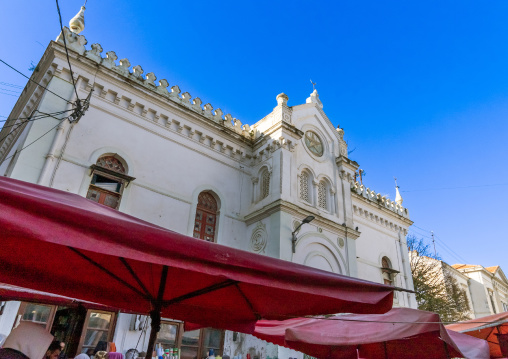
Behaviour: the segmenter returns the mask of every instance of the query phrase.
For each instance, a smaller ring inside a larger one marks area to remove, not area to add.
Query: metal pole
[[[451,359],[449,352],[448,347],[446,342],[442,342],[444,343],[445,353],[446,351],[446,357],[447,359]]]
[[[153,308],[150,312],[151,324],[151,331],[146,355],[144,359],[151,359],[157,335],[160,330],[161,322],[161,315],[163,295],[164,293],[168,271],[168,267],[164,266],[162,270],[160,284],[157,299],[153,304]]]

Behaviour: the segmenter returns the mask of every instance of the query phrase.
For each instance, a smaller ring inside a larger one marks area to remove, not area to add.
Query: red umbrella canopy
[[[184,236],[95,203],[77,195],[3,177],[0,181],[0,229],[2,249],[0,253],[0,281],[7,283],[142,313],[151,311],[162,312],[164,316],[220,328],[252,331],[257,318],[283,319],[289,316],[296,316],[343,312],[370,313],[384,313],[392,307],[393,287],[352,278]]]
[[[75,307],[82,306],[88,309],[92,309],[114,311],[118,309],[99,304],[67,297],[25,288],[10,285],[2,283],[0,283],[0,301],[22,301],[70,307]]]
[[[297,350],[322,359],[355,359],[359,357],[373,359],[388,359],[392,358],[419,359],[462,357],[473,359],[489,359],[487,342],[455,333],[450,334],[446,331],[437,314],[408,308],[393,308],[389,313],[378,315],[357,315],[351,314],[325,318],[301,318],[282,321],[259,321],[256,326],[254,335],[262,339]]]
[[[491,358],[503,358],[508,356],[508,312],[505,312],[471,320],[458,324],[453,324],[446,326],[447,329],[458,332],[463,333],[476,338],[487,340],[489,346]]]

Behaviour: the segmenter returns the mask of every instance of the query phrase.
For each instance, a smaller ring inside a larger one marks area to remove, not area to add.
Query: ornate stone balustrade
[[[223,125],[224,126],[248,139],[255,140],[263,134],[257,130],[253,130],[248,124],[243,125],[240,120],[235,118],[230,114],[223,115],[222,109],[218,108],[214,110],[212,105],[208,103],[203,105],[201,99],[197,97],[193,99],[189,92],[181,93],[180,88],[176,85],[169,87],[169,83],[166,79],[162,79],[156,83],[157,78],[153,72],[149,72],[145,76],[143,68],[139,65],[133,66],[131,71],[131,65],[128,59],[124,58],[117,63],[118,57],[114,51],[110,51],[106,53],[106,57],[102,57],[103,48],[98,43],[92,44],[90,50],[86,50],[85,46],[87,42],[86,38],[82,35],[75,34],[64,26],[63,31],[56,40],[59,43],[63,44],[63,36],[65,36],[68,48],[89,59],[108,68],[129,79],[132,80],[148,89],[166,97],[167,99],[178,103],[210,120]]]
[[[358,182],[353,182],[351,185],[351,191],[371,201],[376,203],[381,206],[404,217],[405,218],[409,218],[408,210],[385,196],[380,195],[382,194],[377,193],[369,188],[367,188]]]

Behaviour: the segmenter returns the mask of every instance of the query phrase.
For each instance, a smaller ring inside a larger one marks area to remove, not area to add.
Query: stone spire
[[[69,21],[69,27],[72,32],[78,34],[84,30],[85,25],[84,16],[85,6],[82,6],[80,11]]]
[[[402,206],[403,200],[402,196],[401,195],[399,190],[399,186],[397,185],[396,178],[395,179],[395,183],[396,193],[395,202],[401,206]]]

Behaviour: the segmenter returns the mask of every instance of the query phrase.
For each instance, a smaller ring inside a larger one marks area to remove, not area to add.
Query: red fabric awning
[[[387,313],[379,315],[356,315],[352,314],[336,316],[328,318],[302,318],[283,321],[258,321],[254,335],[262,339],[297,350],[322,359],[354,359],[358,358],[381,359],[399,358],[412,359],[436,359],[447,358],[447,350],[450,357],[465,357],[471,359],[488,359],[488,347],[486,342],[481,340],[474,340],[470,337],[446,330],[442,324],[437,314],[408,308],[394,308]]]
[[[476,338],[487,340],[489,346],[491,358],[503,358],[508,356],[508,343],[505,344],[505,353],[500,345],[500,336],[497,334],[501,334],[501,340],[503,339],[503,335],[508,334],[508,312],[505,312],[471,320],[458,324],[447,325],[446,328],[450,330],[466,334]]]
[[[109,311],[117,311],[117,308],[110,307],[99,304],[58,295],[10,285],[2,283],[0,283],[0,301],[23,301],[27,302],[45,304],[69,307],[75,307],[82,306],[88,309],[104,310]]]
[[[0,177],[0,232],[2,249],[0,253],[0,282],[57,294],[136,312],[147,313],[159,305],[163,316],[192,322],[206,326],[252,332],[257,318],[282,319],[292,316],[314,315],[339,312],[384,313],[392,307],[393,287],[356,279],[188,237],[162,228],[83,198],[77,195],[8,178]]]

